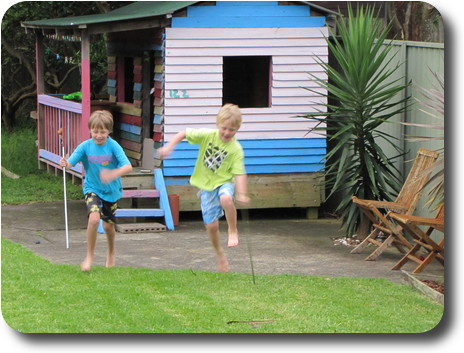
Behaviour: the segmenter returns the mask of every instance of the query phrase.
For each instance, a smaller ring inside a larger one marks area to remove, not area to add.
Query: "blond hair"
[[[105,129],[109,131],[111,133],[113,130],[113,117],[111,113],[111,112],[104,110],[99,110],[92,112],[92,113],[89,118],[88,125],[89,130],[98,129]]]
[[[218,125],[225,122],[230,122],[230,124],[238,129],[241,125],[242,121],[241,113],[240,110],[238,106],[233,104],[225,104],[219,111],[217,117],[216,124]]]

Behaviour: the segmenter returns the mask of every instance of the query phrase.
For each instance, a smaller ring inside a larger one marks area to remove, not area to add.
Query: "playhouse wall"
[[[326,32],[326,27],[320,28],[258,28],[196,29],[166,28],[164,132],[164,141],[169,141],[177,132],[189,127],[198,128],[207,127],[214,128],[217,113],[222,104],[222,73],[223,57],[233,56],[267,55],[272,57],[271,88],[271,106],[264,108],[242,108],[243,123],[237,137],[245,147],[247,173],[275,173],[314,172],[321,169],[326,145],[325,137],[309,132],[312,123],[298,115],[325,109],[323,98],[304,88],[321,90],[308,73],[324,78],[325,74],[316,60],[316,56],[325,61],[327,60],[327,48],[323,36]],[[195,148],[183,142],[176,150],[171,159],[164,161],[164,170],[165,176],[189,175],[194,164]]]
[[[237,135],[244,149],[246,171],[249,176],[250,192],[255,201],[253,207],[319,207],[323,197],[320,187],[320,174],[326,149],[326,137],[309,132],[312,123],[298,115],[325,109],[323,98],[306,88],[317,91],[321,90],[309,73],[318,77],[327,78],[316,58],[324,62],[328,61],[328,49],[324,37],[329,34],[322,18],[309,16],[309,6],[277,6],[277,2],[264,2],[256,8],[241,2],[235,3],[217,2],[217,6],[188,7],[187,17],[173,18],[172,28],[166,28],[165,44],[164,83],[165,92],[164,107],[164,142],[168,141],[178,132],[188,127],[199,128],[215,128],[216,115],[223,102],[223,59],[229,56],[271,56],[270,81],[270,103],[268,107],[254,108],[241,108],[243,123]],[[162,162],[169,192],[181,194],[181,210],[199,209],[195,191],[187,183],[193,169],[198,148],[183,141],[176,149],[171,158]],[[222,6],[230,6],[226,11]]]

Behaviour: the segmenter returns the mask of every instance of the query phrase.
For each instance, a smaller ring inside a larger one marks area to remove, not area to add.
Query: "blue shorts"
[[[234,195],[234,190],[235,188],[233,183],[229,182],[211,191],[200,190],[201,207],[204,224],[209,224],[221,218],[224,214],[224,212],[220,202],[220,196],[225,195],[230,195],[233,199]]]

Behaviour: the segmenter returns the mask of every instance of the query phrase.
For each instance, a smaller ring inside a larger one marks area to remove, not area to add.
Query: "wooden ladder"
[[[116,212],[116,217],[163,217],[165,225],[158,223],[135,223],[117,224],[117,231],[124,233],[157,232],[157,231],[174,230],[174,224],[168,196],[163,174],[161,169],[154,169],[154,189],[123,190],[123,194],[122,198],[150,198],[155,199],[159,198],[159,208],[118,208]],[[100,233],[104,233],[102,222],[101,220],[98,232]]]

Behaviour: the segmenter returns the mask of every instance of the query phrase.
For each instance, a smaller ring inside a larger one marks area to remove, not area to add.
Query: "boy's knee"
[[[100,221],[100,213],[98,212],[90,212],[88,216],[88,221],[89,225],[98,225]]]
[[[220,202],[222,207],[225,208],[229,207],[234,205],[234,201],[231,195],[224,194],[220,196]]]
[[[218,231],[219,227],[219,223],[218,221],[214,221],[214,222],[207,224],[205,226],[208,231]]]

